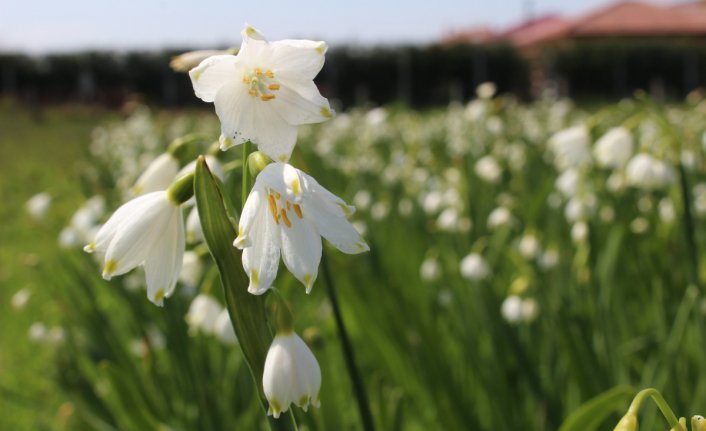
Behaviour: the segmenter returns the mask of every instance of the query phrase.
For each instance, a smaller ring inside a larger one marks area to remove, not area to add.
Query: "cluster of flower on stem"
[[[367,251],[369,247],[347,219],[356,210],[320,185],[315,179],[288,163],[296,142],[299,125],[322,122],[333,117],[334,112],[313,81],[323,66],[327,45],[323,42],[292,40],[269,42],[254,28],[246,25],[241,46],[236,55],[218,52],[204,59],[189,72],[196,96],[207,102],[213,102],[221,125],[220,147],[223,151],[246,142],[255,143],[259,151],[275,161],[261,168],[243,207],[234,246],[242,250],[242,265],[249,278],[248,291],[259,296],[269,290],[276,277],[280,256],[287,268],[310,292],[315,282],[322,253],[322,236],[344,253],[353,254]],[[85,250],[104,255],[103,274],[105,279],[125,273],[140,265],[144,265],[149,299],[159,306],[173,293],[181,267],[185,246],[184,222],[181,206],[193,201],[193,169],[178,176],[177,146],[156,160],[138,180],[133,192],[141,195],[121,206],[100,229],[94,241]],[[277,324],[277,333],[267,355],[264,367],[263,387],[270,406],[269,413],[277,417],[293,402],[303,408],[319,405],[320,369],[312,352],[294,331],[291,316],[288,324]]]

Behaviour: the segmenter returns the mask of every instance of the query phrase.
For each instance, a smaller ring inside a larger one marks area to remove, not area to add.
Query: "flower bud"
[[[616,426],[613,431],[637,431],[638,427],[638,423],[636,415],[632,412],[628,412],[619,422]]]
[[[698,415],[691,417],[691,430],[694,431],[706,431],[706,419],[702,416]]]
[[[258,177],[257,176],[272,160],[267,156],[263,153],[259,151],[254,152],[250,153],[247,160],[247,164],[250,174],[254,178]]]

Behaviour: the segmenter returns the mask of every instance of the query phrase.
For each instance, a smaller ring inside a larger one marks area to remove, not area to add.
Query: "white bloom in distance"
[[[320,185],[314,178],[286,163],[272,163],[263,169],[258,176],[252,190],[245,203],[239,224],[238,235],[233,245],[243,250],[242,258],[243,266],[250,279],[248,291],[254,294],[262,294],[270,287],[276,276],[279,263],[280,253],[287,269],[305,285],[308,294],[316,279],[322,252],[321,236],[325,238],[341,251],[348,254],[357,254],[370,249],[346,217],[352,215],[355,209]]]
[[[206,294],[198,294],[191,303],[187,312],[185,319],[189,327],[189,333],[193,335],[199,332],[210,334],[214,333],[216,321],[223,308],[213,296]]]
[[[675,174],[671,166],[647,153],[639,153],[630,160],[626,168],[626,178],[628,184],[644,189],[651,190],[665,187],[675,181]]]
[[[556,132],[550,139],[548,144],[554,156],[554,162],[558,169],[562,171],[571,167],[575,167],[589,163],[591,160],[591,155],[589,150],[590,136],[588,129],[584,126],[576,126]]]
[[[254,28],[246,25],[242,33],[243,42],[237,55],[216,55],[206,59],[189,72],[196,96],[206,102],[213,102],[221,124],[221,148],[224,149],[250,141],[256,144],[260,150],[274,160],[287,161],[295,145],[299,125],[322,122],[334,116],[329,103],[320,93],[313,80],[322,68],[327,47],[326,43],[306,40],[284,40],[270,43]]]
[[[607,131],[596,143],[594,147],[593,152],[598,164],[603,167],[609,167],[614,168],[624,166],[632,155],[633,149],[633,140],[629,131],[623,127],[615,127]]]
[[[294,403],[306,411],[310,402],[315,407],[320,407],[319,394],[321,382],[321,373],[319,365],[314,355],[302,339],[294,331],[286,334],[277,334],[272,342],[266,357],[263,376],[263,386],[266,397],[269,403],[268,413],[278,418],[282,412],[286,412],[290,404]]]
[[[478,281],[487,278],[490,274],[490,270],[484,258],[479,253],[471,253],[463,258],[460,263],[460,272],[463,277],[472,281]]]
[[[97,252],[104,255],[103,277],[107,280],[114,276],[123,274],[142,264],[145,270],[148,299],[157,305],[163,305],[163,299],[173,293],[182,265],[182,259],[185,245],[183,216],[179,205],[165,190],[146,194],[129,201],[121,206],[100,229],[96,235],[95,241],[83,248],[88,252]]]
[[[43,219],[46,215],[51,203],[52,199],[50,195],[44,191],[33,196],[25,203],[25,207],[27,211],[33,219],[38,221]]]

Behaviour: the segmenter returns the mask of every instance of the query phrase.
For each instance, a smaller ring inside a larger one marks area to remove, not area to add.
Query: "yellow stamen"
[[[286,205],[288,212],[291,208],[291,202],[287,200],[286,203]]]
[[[274,99],[275,99],[275,95],[271,94],[265,94],[260,97],[262,101],[268,101]]]
[[[280,85],[278,84],[270,84],[269,86],[268,84],[268,89],[274,91],[276,91],[280,89]]]
[[[265,73],[265,75],[269,78],[274,78],[274,73],[270,70],[268,69]]]
[[[259,68],[255,68],[254,71],[257,76],[261,76],[262,74],[262,70]]]
[[[286,212],[283,207],[280,212],[281,216],[281,217],[284,221],[285,225],[289,228],[291,228],[292,225],[291,222],[288,217]]]
[[[245,84],[249,84],[251,83],[251,79],[249,75],[248,77],[247,75],[243,77],[243,83]]]
[[[293,207],[294,207],[294,211],[299,219],[302,219],[303,217],[302,211],[300,205],[298,204],[294,204]]]
[[[248,93],[249,95],[254,97],[257,96],[257,92],[254,90],[252,89],[248,91]]]
[[[272,216],[276,223],[279,224],[279,218],[277,212],[275,200],[273,195],[269,193],[268,201],[269,199],[269,205]]]
[[[280,200],[281,198],[281,194],[279,192],[275,192],[275,196],[277,200]]]

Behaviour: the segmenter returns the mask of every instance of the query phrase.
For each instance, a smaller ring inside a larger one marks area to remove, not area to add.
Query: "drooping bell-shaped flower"
[[[99,230],[94,241],[83,249],[88,252],[97,252],[103,254],[103,278],[108,280],[113,276],[124,274],[139,265],[143,265],[145,270],[148,299],[157,305],[163,305],[163,299],[172,295],[181,269],[185,243],[183,218],[179,201],[167,190],[147,193],[129,201],[120,207]]]
[[[593,151],[596,161],[600,166],[614,168],[624,166],[628,161],[632,155],[633,149],[633,140],[629,131],[623,127],[615,127],[607,131],[595,144]]]
[[[243,42],[237,55],[218,55],[207,58],[189,72],[196,96],[207,102],[213,102],[221,124],[221,148],[224,149],[250,141],[256,144],[260,150],[274,160],[287,161],[295,145],[299,125],[325,121],[333,116],[328,100],[321,95],[313,80],[322,68],[327,47],[326,43],[306,40],[286,40],[269,42],[254,28],[246,25],[242,33]]]
[[[292,402],[307,411],[309,403],[317,408],[320,406],[319,393],[321,382],[321,373],[319,365],[314,355],[304,341],[294,331],[283,331],[276,335],[268,351],[265,362],[263,376],[263,388],[269,404],[268,414],[278,418],[280,414],[287,411]]]
[[[238,235],[234,242],[235,247],[243,250],[242,258],[243,266],[250,279],[249,292],[260,295],[270,287],[277,274],[280,255],[289,271],[304,284],[308,294],[315,281],[322,252],[322,235],[343,253],[356,254],[369,250],[368,246],[346,218],[356,210],[320,185],[314,178],[286,163],[271,163],[260,172],[244,206],[239,225]]]
[[[174,180],[179,168],[179,162],[173,155],[167,152],[162,154],[152,161],[147,168],[137,180],[131,191],[135,196],[147,193],[166,189],[171,185]]]

